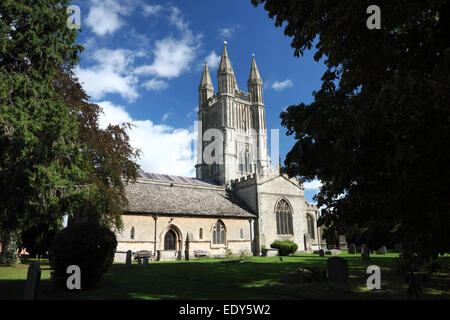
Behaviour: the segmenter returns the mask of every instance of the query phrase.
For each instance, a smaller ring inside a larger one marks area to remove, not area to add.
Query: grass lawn
[[[373,254],[369,262],[363,261],[360,255],[351,255],[344,253],[339,255],[347,260],[349,268],[351,292],[341,293],[329,289],[326,283],[314,283],[299,285],[287,284],[280,281],[288,272],[297,268],[313,266],[326,268],[326,262],[329,256],[321,257],[311,254],[306,254],[284,257],[282,262],[278,257],[251,257],[243,263],[221,263],[224,259],[202,259],[191,261],[151,262],[147,268],[136,265],[113,264],[96,288],[88,291],[71,292],[55,289],[50,278],[50,270],[48,265],[42,264],[40,299],[405,299],[406,285],[394,270],[396,254],[379,255]],[[22,264],[11,267],[0,266],[0,299],[21,299],[26,278],[28,265],[33,260],[24,260]],[[450,299],[450,255],[439,258],[444,268],[427,279],[425,274],[421,275],[423,292],[420,298],[427,299]],[[365,269],[370,265],[378,265],[381,269],[381,290],[370,291],[366,287],[367,274]]]

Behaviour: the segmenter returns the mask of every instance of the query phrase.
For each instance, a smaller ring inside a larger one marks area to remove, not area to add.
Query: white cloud
[[[163,10],[166,14],[170,24],[174,26],[178,32],[177,36],[171,35],[165,38],[156,40],[150,54],[147,50],[134,51],[125,49],[97,49],[95,38],[89,38],[89,48],[95,64],[86,68],[77,67],[76,74],[88,95],[97,100],[104,99],[105,95],[111,93],[117,93],[129,102],[133,102],[139,97],[138,88],[143,87],[149,90],[162,90],[168,87],[168,83],[163,80],[178,77],[191,68],[192,63],[196,57],[202,35],[194,35],[189,28],[189,24],[184,19],[180,10],[175,7],[165,8],[159,5],[148,5],[141,1],[129,0],[91,0],[92,5],[87,19],[87,23],[97,35],[103,35],[114,32],[123,25],[122,17],[128,15],[139,6],[144,15],[156,14]],[[135,59],[150,56],[151,60],[140,65],[135,65]],[[143,83],[141,77],[151,75],[152,79],[145,79]],[[138,37],[132,36],[133,28],[129,37]],[[146,39],[139,39],[139,43]],[[144,48],[148,48],[147,44]]]
[[[293,82],[289,79],[285,79],[287,80],[281,82],[275,81],[271,86],[271,88],[277,91],[280,91],[286,88],[291,87],[293,86]]]
[[[230,28],[225,28],[219,29],[219,35],[226,40],[226,38],[232,37],[231,36],[234,31],[234,28],[232,27],[228,27]]]
[[[91,6],[88,15],[86,19],[86,24],[92,28],[93,32],[100,36],[113,33],[120,28],[125,25],[125,23],[121,16],[130,14],[132,8],[128,1],[108,0],[91,0]]]
[[[151,79],[143,83],[142,86],[144,86],[147,90],[154,91],[162,90],[167,88],[168,87],[168,83],[162,80],[155,79]]]
[[[109,124],[119,124],[123,122],[131,122],[134,126],[129,130],[130,144],[134,147],[140,149],[142,153],[141,158],[137,161],[143,170],[148,172],[161,173],[186,176],[195,176],[195,157],[192,146],[195,137],[193,129],[178,129],[165,125],[153,123],[151,120],[137,120],[133,119],[122,106],[117,106],[108,101],[104,101],[96,103],[104,110],[104,114],[99,119],[100,126],[104,128]]]
[[[191,64],[196,56],[197,50],[199,47],[199,41],[202,35],[194,36],[192,32],[188,27],[188,23],[182,18],[180,10],[174,7],[173,6],[170,10],[169,22],[177,28],[181,33],[181,38],[175,38],[171,36],[155,41],[155,48],[152,50],[154,55],[154,60],[152,64],[141,66],[135,69],[135,73],[139,75],[153,75],[162,78],[166,78],[168,79],[180,76],[184,72],[190,69]]]
[[[188,23],[184,21],[183,17],[181,16],[181,12],[178,8],[174,7],[172,7],[170,8],[171,14],[169,18],[169,22],[174,25],[181,31],[187,31],[188,29]]]
[[[172,113],[171,112],[167,112],[163,115],[162,119],[162,123],[163,122],[169,118],[170,115],[171,117]]]
[[[215,51],[212,51],[205,59],[205,60],[210,68],[214,69],[218,67],[221,57],[216,54]]]
[[[179,40],[169,37],[164,39],[156,41],[156,47],[153,51],[155,57],[153,63],[150,65],[146,65],[136,68],[135,72],[140,75],[153,75],[164,78],[171,78],[180,76],[182,72],[186,71],[190,68],[190,64],[193,60],[195,56],[197,47],[192,45],[190,37]]]
[[[307,182],[306,182],[303,184],[305,189],[319,189],[322,185],[322,184],[319,180],[315,179],[314,180]]]
[[[75,70],[75,74],[79,79],[88,95],[95,99],[102,99],[108,93],[118,93],[124,98],[131,102],[135,101],[138,96],[137,89],[138,78],[132,73],[131,66],[135,57],[140,55],[140,52],[134,53],[130,50],[120,49],[115,50],[105,49],[100,49],[95,51],[92,57],[98,64],[86,69],[80,67]]]
[[[163,9],[161,5],[153,5],[143,4],[142,7],[142,13],[146,16],[159,14],[158,13]]]

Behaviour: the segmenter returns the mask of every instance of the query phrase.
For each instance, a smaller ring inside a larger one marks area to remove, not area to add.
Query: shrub
[[[65,288],[67,279],[71,275],[66,273],[68,266],[73,265],[79,266],[81,271],[81,288],[86,289],[92,287],[101,277],[112,263],[117,244],[115,234],[107,228],[93,223],[75,223],[57,233],[52,242],[49,249],[49,263],[52,270],[52,278],[59,285]]]
[[[296,252],[298,248],[298,245],[292,241],[288,240],[290,241],[275,241],[270,245],[272,249],[273,248],[278,249],[279,255],[282,256],[287,256]]]

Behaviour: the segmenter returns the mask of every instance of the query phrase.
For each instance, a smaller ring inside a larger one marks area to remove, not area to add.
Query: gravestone
[[[319,255],[320,257],[324,257],[325,255],[325,254],[324,250],[320,249],[319,251]]]
[[[139,257],[138,258],[138,265],[141,265],[141,259],[143,258]]]
[[[383,246],[379,248],[376,253],[379,254],[383,254],[383,255],[387,253],[387,250],[385,246]]]
[[[25,285],[24,294],[24,300],[35,300],[38,298],[38,294],[41,274],[41,270],[39,264],[35,263],[31,263],[28,269],[27,278]]]
[[[143,266],[145,267],[149,266],[148,265],[149,258],[147,257],[143,257]]]
[[[363,260],[365,261],[370,260],[370,254],[367,244],[363,244],[362,247],[362,253],[361,255]]]
[[[328,280],[330,287],[338,290],[345,291],[349,291],[348,278],[348,268],[347,261],[340,257],[332,257],[327,260],[328,270]]]
[[[357,246],[356,249],[356,254],[361,254],[362,252],[362,247],[361,246]]]
[[[130,250],[128,250],[126,254],[126,264],[129,265],[131,264],[132,251]]]
[[[350,244],[348,248],[348,253],[351,254],[355,254],[356,252],[356,248],[355,244]]]
[[[339,238],[339,249],[342,250],[347,250],[348,248],[348,244],[347,244],[345,235],[340,235]]]
[[[363,253],[368,252],[368,248],[367,244],[362,244],[362,252],[360,253]]]

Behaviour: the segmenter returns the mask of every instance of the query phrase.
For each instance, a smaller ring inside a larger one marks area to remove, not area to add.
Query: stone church
[[[160,260],[194,258],[200,254],[213,257],[246,254],[258,255],[275,240],[293,240],[298,246],[300,251],[309,251],[320,246],[320,230],[317,226],[318,211],[315,205],[305,201],[303,185],[295,179],[290,179],[271,166],[267,144],[267,131],[265,125],[265,106],[263,100],[263,83],[253,55],[247,86],[248,92],[239,90],[225,44],[217,72],[218,88],[215,93],[206,62],[199,87],[198,134],[198,158],[196,168],[196,178],[140,172],[136,181],[127,185],[125,190],[130,204],[123,214],[124,231],[117,233],[118,244],[116,257],[128,250],[135,252],[143,250],[150,251]]]

